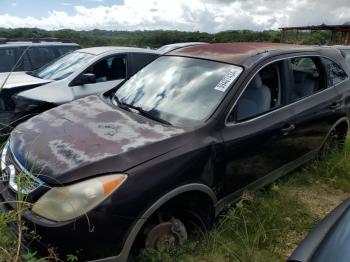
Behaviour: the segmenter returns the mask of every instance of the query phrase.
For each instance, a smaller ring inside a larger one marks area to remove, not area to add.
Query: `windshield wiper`
[[[119,99],[115,94],[114,97],[114,98],[117,103],[117,105],[123,109],[130,111],[133,111],[130,109],[134,109],[135,110],[142,115],[153,120],[163,123],[163,124],[172,125],[171,123],[166,120],[163,119],[158,117],[143,109],[142,107],[136,106],[122,102]]]

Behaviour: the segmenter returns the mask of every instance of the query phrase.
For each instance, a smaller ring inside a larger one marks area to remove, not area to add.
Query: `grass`
[[[138,255],[137,260],[142,261],[242,261],[246,262],[275,261],[285,261],[297,245],[306,235],[314,225],[318,222],[332,209],[339,204],[350,194],[350,142],[348,142],[343,150],[331,154],[321,161],[315,161],[303,168],[277,181],[268,187],[253,193],[247,192],[236,205],[218,218],[214,228],[211,232],[199,232],[197,236],[193,237],[181,247],[168,253],[164,251],[144,250]],[[0,214],[0,261],[11,261],[10,259],[16,252],[16,244],[7,231],[5,224],[6,218],[4,214]],[[36,261],[32,257],[29,261]]]

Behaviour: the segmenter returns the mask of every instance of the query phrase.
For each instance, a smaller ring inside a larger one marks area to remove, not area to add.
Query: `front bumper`
[[[117,216],[98,211],[92,211],[85,216],[70,222],[60,223],[49,221],[40,217],[29,211],[23,212],[23,219],[27,229],[23,233],[22,241],[24,249],[35,250],[40,257],[47,257],[52,250],[64,262],[69,254],[76,255],[80,261],[126,261],[128,254],[123,254],[122,250],[130,229],[136,220]],[[4,191],[0,191],[0,211],[6,212],[14,209],[13,205],[7,203],[3,196]],[[18,237],[17,226],[15,223],[11,223],[9,226],[14,234]]]

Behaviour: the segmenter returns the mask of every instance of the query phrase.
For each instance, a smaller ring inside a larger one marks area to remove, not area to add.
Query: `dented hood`
[[[184,143],[179,135],[185,130],[158,123],[131,112],[111,106],[98,96],[94,95],[59,106],[30,119],[20,125],[10,134],[10,148],[15,158],[28,170],[38,175],[45,181],[55,184],[66,183],[104,173],[123,172],[139,164],[166,153],[180,146]]]
[[[50,82],[53,80],[47,80],[35,77],[30,75],[25,72],[12,72],[7,80],[6,79],[9,73],[0,73],[0,86],[2,86],[5,81],[7,81],[6,82],[3,88],[7,89],[10,88],[21,87],[34,85],[36,86],[45,84]]]

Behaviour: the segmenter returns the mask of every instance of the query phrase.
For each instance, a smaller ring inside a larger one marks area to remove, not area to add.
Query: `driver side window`
[[[282,102],[281,99],[281,62],[277,62],[272,64],[268,65],[262,69],[252,78],[250,82],[246,88],[243,92],[236,104],[235,109],[231,113],[228,118],[228,122],[234,122],[232,121],[240,122],[254,117],[260,115],[264,113],[272,110],[280,106]]]
[[[91,73],[95,75],[96,79],[96,83],[97,83],[122,79],[126,78],[126,65],[127,67],[126,59],[126,55],[122,56],[118,55],[119,56],[114,56],[103,59],[98,62],[87,69],[84,73]]]

